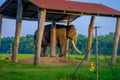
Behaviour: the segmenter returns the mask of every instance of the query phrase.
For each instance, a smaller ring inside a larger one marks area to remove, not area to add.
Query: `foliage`
[[[3,38],[1,41],[1,46],[0,51],[3,53],[7,53],[9,50],[11,46],[12,43],[13,45],[14,38],[12,37],[6,37],[8,38]]]
[[[111,55],[112,53],[113,43],[114,37],[114,33],[109,33],[109,34],[104,36],[102,35],[98,36],[98,47],[99,51],[98,49],[99,53],[99,54],[104,53],[107,55]],[[78,50],[80,50],[84,53],[86,53],[87,42],[88,38],[83,35],[78,35],[77,47],[80,49]],[[96,43],[95,38],[94,36],[93,39],[91,51],[92,54],[95,54],[95,48],[96,44],[95,41]],[[118,56],[120,53],[120,46],[118,46]],[[119,43],[120,45],[120,40]]]
[[[34,40],[33,35],[28,35],[25,37],[21,37],[20,41],[19,50],[20,53],[34,53],[34,48],[35,48],[34,44]]]
[[[19,51],[18,49],[19,53],[34,53],[34,46],[35,48],[34,44],[34,40],[33,35],[26,35],[28,36],[23,36],[20,38]],[[9,37],[5,38],[3,38],[1,44],[1,50],[0,48],[1,53],[10,53],[11,52],[10,49],[12,44],[13,46],[14,39],[12,36],[11,38]]]
[[[104,53],[108,55],[111,55],[112,51],[113,44],[114,34],[115,33],[109,33],[108,35],[104,35],[103,37],[103,35],[99,36],[98,37],[99,54]],[[23,36],[20,38],[19,53],[35,53],[34,47],[35,49],[34,43],[34,39],[33,35],[26,35],[28,36]],[[77,37],[77,41],[76,45],[80,51],[81,50],[85,55],[86,51],[87,43],[88,38],[85,36],[81,34],[78,34]],[[12,43],[13,45],[14,38],[12,37],[6,37],[8,38],[3,38],[2,41],[0,52],[3,53],[7,53],[9,52],[10,54],[9,50]],[[92,54],[95,54],[95,37],[93,37],[93,42],[91,50]],[[69,54],[77,54],[72,48],[70,51],[69,49]],[[120,45],[118,45],[118,56],[120,53]],[[57,53],[59,53],[59,49],[57,47],[56,50],[57,48]],[[50,52],[50,47],[48,47],[48,52]],[[69,45],[71,46],[71,40]],[[119,42],[120,44],[120,41]]]

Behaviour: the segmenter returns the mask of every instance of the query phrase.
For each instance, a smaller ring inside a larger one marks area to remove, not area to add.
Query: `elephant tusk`
[[[74,41],[72,41],[73,48],[76,49],[74,50],[80,54],[82,54],[82,52],[78,50],[78,49],[75,45]]]

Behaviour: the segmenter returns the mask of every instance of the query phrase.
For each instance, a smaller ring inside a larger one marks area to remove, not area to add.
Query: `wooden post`
[[[120,32],[120,18],[117,18],[116,29],[114,38],[114,42],[113,47],[111,59],[111,64],[116,64],[117,51],[119,38]]]
[[[2,31],[2,15],[0,13],[0,50],[1,48],[1,43]]]
[[[35,52],[36,51],[34,58],[34,64],[37,65],[40,63],[40,54],[41,50],[42,40],[44,28],[44,24],[46,17],[46,10],[45,9],[43,10],[38,10],[38,32],[37,39],[37,43],[35,47],[36,47],[35,50],[36,48]]]
[[[69,18],[67,23],[68,27],[71,23]]]
[[[69,39],[67,39],[66,46],[66,50],[64,51],[68,51],[69,47]],[[70,20],[68,20],[67,25],[68,27],[71,23]],[[65,55],[65,57],[68,57],[68,52],[66,52]]]
[[[93,16],[92,15],[91,20],[89,27],[88,37],[87,50],[87,54],[86,59],[89,60],[90,56],[92,43],[92,39],[94,27],[95,16]]]
[[[16,29],[14,42],[13,47],[12,56],[12,60],[13,62],[17,62],[18,50],[20,38],[20,34],[22,25],[22,15],[23,9],[22,0],[18,0],[17,14],[16,17]]]
[[[55,31],[56,26],[55,22],[52,22],[51,31],[51,40],[50,44],[51,42],[50,47],[51,49],[50,56],[56,56],[56,29]]]

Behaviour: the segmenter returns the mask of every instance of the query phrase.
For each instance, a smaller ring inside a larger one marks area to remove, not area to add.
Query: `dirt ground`
[[[41,57],[40,60],[40,64],[48,65],[61,66],[72,65],[75,66],[73,65],[77,65],[82,61],[80,60],[73,60],[65,58],[53,57]],[[33,64],[34,60],[34,58],[26,58],[28,59],[19,60],[18,63],[21,64]],[[91,63],[92,62],[85,61],[81,64],[84,65],[90,65]]]

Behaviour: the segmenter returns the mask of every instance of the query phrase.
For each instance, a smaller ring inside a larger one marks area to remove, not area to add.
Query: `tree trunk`
[[[55,31],[56,26],[55,22],[53,22],[51,28],[52,28],[51,31],[51,40],[50,44],[52,44],[50,46],[51,50],[50,54],[52,54],[49,56],[56,56],[56,29]]]
[[[14,42],[13,47],[12,56],[12,60],[13,62],[17,62],[18,50],[20,38],[20,34],[22,25],[22,15],[23,9],[22,0],[18,0],[17,14],[16,17],[16,29]]]
[[[0,13],[0,50],[1,48],[1,44],[2,32],[2,15]]]
[[[92,43],[92,39],[94,27],[95,16],[93,16],[92,15],[91,20],[89,27],[88,39],[87,48],[87,53],[86,60],[89,60],[90,56]]]
[[[116,64],[116,60],[117,52],[118,44],[120,32],[120,18],[118,18],[117,21],[116,25],[116,29],[114,39],[113,50],[112,51],[111,62],[109,63],[113,64]]]
[[[41,50],[42,40],[44,28],[44,24],[46,17],[46,10],[45,9],[43,10],[38,10],[38,29],[37,42],[35,46],[36,47],[35,50],[36,48],[35,52],[36,51],[34,59],[34,64],[37,65],[40,63],[40,54]]]

